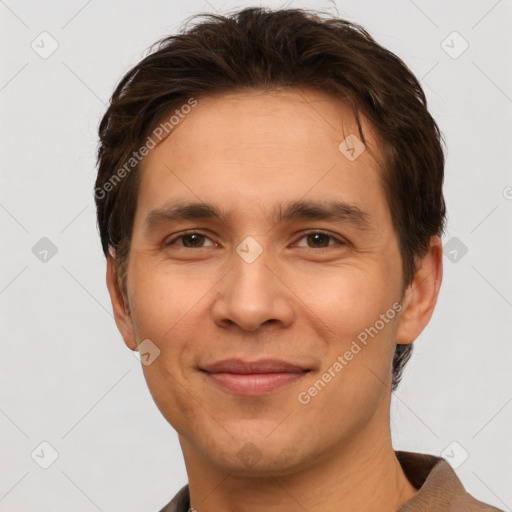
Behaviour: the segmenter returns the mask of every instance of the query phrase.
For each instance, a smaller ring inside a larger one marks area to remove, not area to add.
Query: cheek
[[[315,407],[329,407],[330,403],[350,414],[359,415],[374,410],[381,394],[385,389],[391,375],[391,365],[396,344],[397,314],[400,284],[396,278],[398,263],[389,269],[387,275],[379,264],[363,265],[344,265],[324,273],[316,273],[314,278],[303,280],[301,286],[304,302],[317,319],[316,326],[324,325],[329,326],[322,336],[325,340],[323,366],[317,378],[321,379],[324,372],[329,373],[326,378],[331,380],[321,392],[322,396],[314,399]],[[360,412],[347,410],[354,404],[361,408]],[[336,419],[332,418],[332,422],[336,424]]]
[[[151,365],[142,367],[148,384],[157,404],[162,400],[177,400],[175,407],[187,402],[179,399],[184,388],[185,377],[192,369],[197,357],[197,347],[193,340],[201,340],[200,334],[205,322],[205,314],[203,303],[208,300],[209,292],[214,289],[215,279],[209,279],[205,272],[202,277],[192,277],[189,269],[186,275],[178,269],[170,270],[157,265],[149,265],[134,258],[129,273],[128,291],[130,295],[131,315],[137,342],[148,339],[154,343],[160,352],[157,359]]]
[[[192,279],[189,271],[185,276],[179,269],[170,270],[162,266],[139,263],[135,257],[132,266],[129,271],[128,284],[128,289],[133,320],[138,339],[150,338],[164,342],[173,336],[174,332],[182,330],[188,319],[194,316],[194,310],[212,287],[209,280],[196,276]]]
[[[187,432],[197,407],[191,399],[187,381],[194,356],[194,347],[190,340],[191,333],[196,333],[198,328],[197,307],[208,288],[204,282],[183,278],[179,272],[170,273],[164,269],[138,263],[134,257],[129,272],[128,290],[130,297],[131,315],[138,343],[146,339],[151,340],[159,350],[158,356],[148,365],[141,365],[150,392],[156,405],[167,420],[179,432]]]
[[[399,298],[397,286],[388,281],[380,268],[369,265],[364,266],[351,264],[347,264],[332,268],[326,268],[315,271],[314,275],[305,272],[301,274],[300,279],[296,277],[294,281],[294,290],[307,309],[314,313],[318,320],[318,325],[324,324],[331,337],[336,336],[339,341],[336,348],[346,344],[348,338],[355,337],[366,328],[372,326],[393,304]]]

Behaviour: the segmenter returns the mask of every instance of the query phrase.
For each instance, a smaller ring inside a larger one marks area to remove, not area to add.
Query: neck
[[[266,476],[244,477],[237,476],[235,471],[224,471],[203,456],[186,440],[179,436],[187,468],[191,501],[191,506],[199,512],[259,512],[263,509],[267,512],[295,512],[302,509],[311,512],[333,512],[343,510],[362,512],[394,512],[417,492],[405,476],[392,447],[389,426],[385,436],[382,431],[361,433],[340,450],[331,450],[327,455],[316,459],[314,464],[293,473],[274,475],[270,473]]]

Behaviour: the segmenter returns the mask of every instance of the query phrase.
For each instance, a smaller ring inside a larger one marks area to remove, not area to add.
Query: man
[[[445,209],[442,190],[444,159],[439,129],[427,110],[422,87],[401,60],[377,44],[363,28],[342,20],[329,20],[305,11],[250,8],[226,17],[212,16],[184,33],[161,40],[159,47],[126,75],[116,89],[100,126],[99,169],[95,192],[100,233],[107,262],[107,283],[118,327],[128,348],[140,351],[145,378],[158,408],[178,433],[189,482],[162,511],[365,511],[490,511],[495,509],[468,496],[448,462],[434,456],[394,451],[391,443],[389,405],[414,342],[432,317],[442,278],[442,243]]]

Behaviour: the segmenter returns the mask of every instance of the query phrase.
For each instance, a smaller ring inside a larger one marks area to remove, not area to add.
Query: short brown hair
[[[193,98],[232,92],[245,88],[264,90],[286,87],[311,87],[349,101],[357,121],[360,139],[365,142],[360,120],[360,112],[369,120],[378,135],[383,167],[381,177],[401,252],[404,282],[406,286],[412,282],[418,259],[427,252],[431,235],[442,236],[445,219],[445,204],[442,189],[444,170],[443,136],[427,109],[426,98],[419,82],[401,59],[377,43],[363,27],[342,19],[334,19],[317,12],[295,9],[246,8],[226,16],[198,14],[206,19],[188,29],[159,41],[148,55],[124,76],[112,95],[109,106],[99,126],[98,173],[95,188],[98,225],[105,256],[111,247],[116,252],[116,275],[119,288],[125,291],[125,275],[137,202],[139,179],[136,164],[131,171],[125,164],[143,143],[164,115]],[[411,355],[412,345],[397,345],[393,363],[392,390],[397,388],[404,367]]]

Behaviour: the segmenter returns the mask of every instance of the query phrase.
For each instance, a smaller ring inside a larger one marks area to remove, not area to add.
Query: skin
[[[192,506],[200,512],[239,511],[394,511],[417,492],[402,471],[392,448],[389,417],[392,361],[396,343],[413,343],[432,317],[442,278],[442,246],[439,237],[432,237],[429,251],[420,261],[413,282],[405,288],[398,242],[380,179],[378,142],[367,121],[362,121],[368,149],[352,162],[337,147],[349,133],[358,134],[351,111],[339,100],[316,90],[289,88],[272,91],[244,91],[202,99],[165,140],[149,153],[141,164],[141,182],[124,294],[116,286],[113,257],[107,257],[107,281],[117,324],[127,346],[133,351],[142,340],[149,339],[160,349],[160,355],[143,370],[150,391],[163,416],[177,430],[187,469]],[[238,396],[217,386],[199,367],[230,357],[252,360],[278,358],[310,369],[299,380],[263,396]],[[299,199],[322,200],[338,198],[356,205],[369,215],[370,229],[334,220],[304,219],[273,223],[270,212],[280,203]],[[349,347],[357,335],[373,324],[399,300],[404,308],[307,404],[300,403],[296,396],[313,385]],[[177,199],[215,203],[227,214],[224,218],[165,222],[148,232],[145,222],[150,212]],[[246,263],[235,250],[247,236],[252,236],[264,250],[253,263]],[[192,239],[200,246],[190,246],[190,238],[173,240],[188,229],[207,236]],[[252,465],[236,454],[245,447],[258,455]],[[321,230],[334,238],[309,238],[303,232]]]

